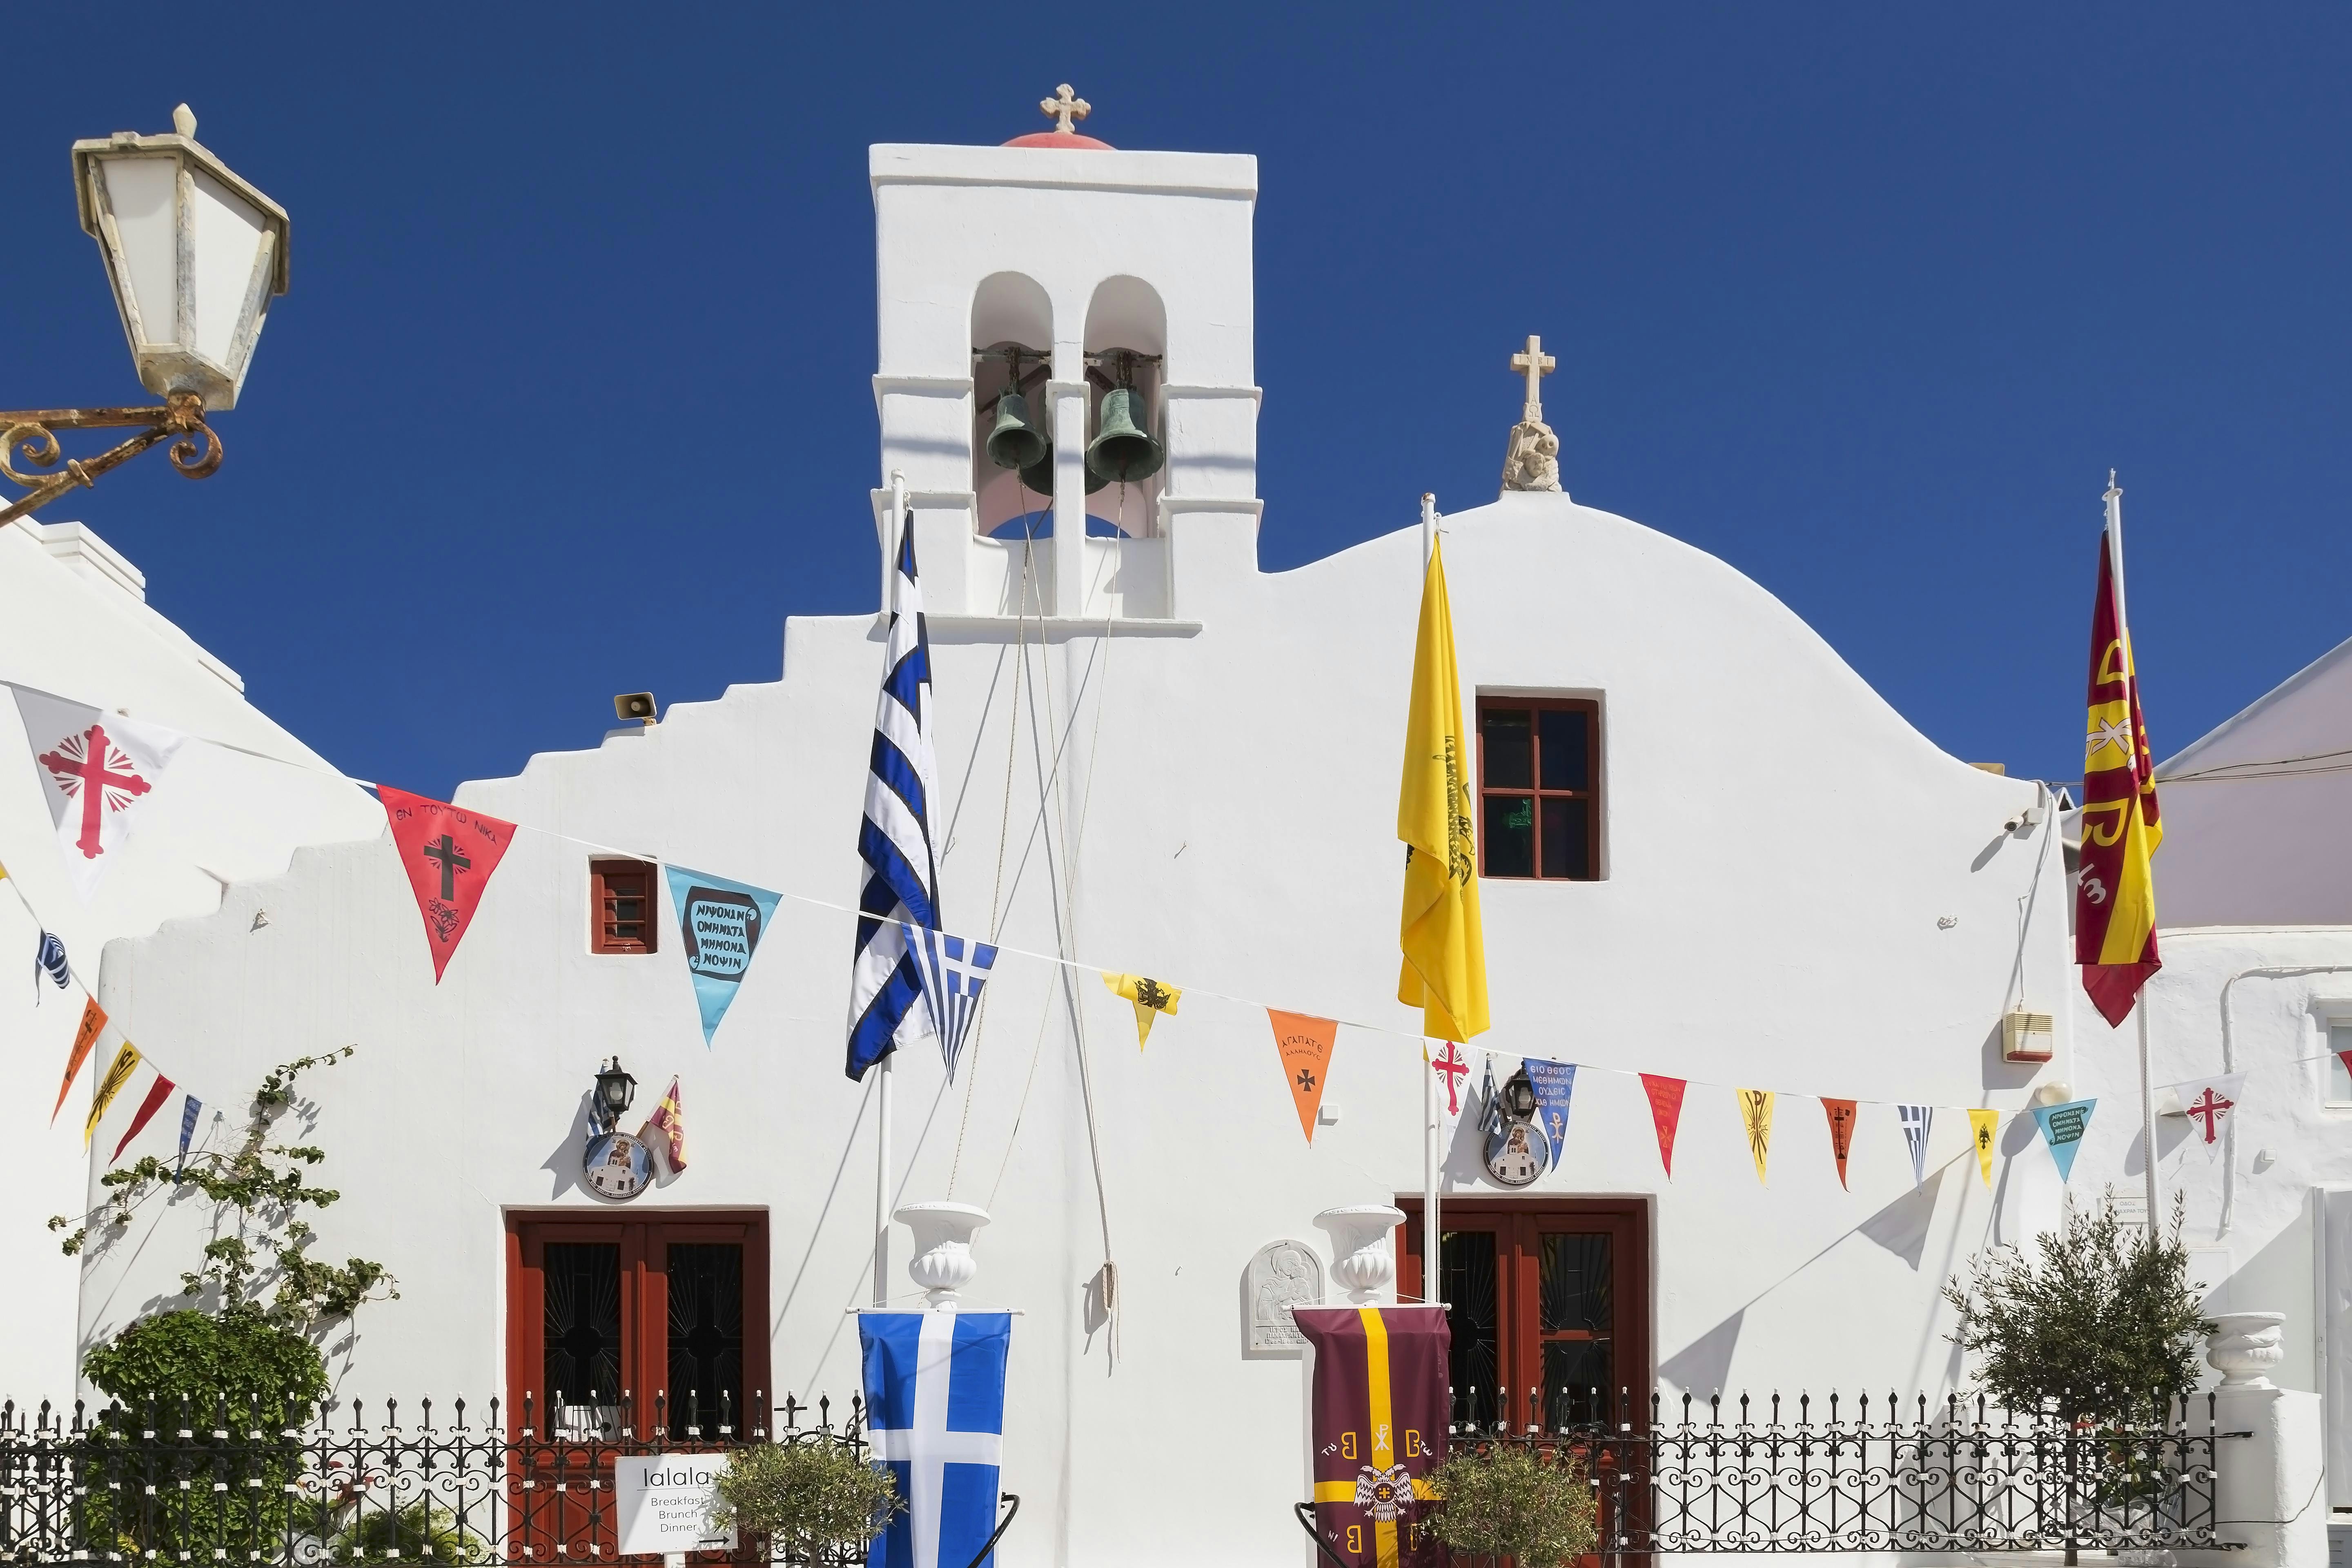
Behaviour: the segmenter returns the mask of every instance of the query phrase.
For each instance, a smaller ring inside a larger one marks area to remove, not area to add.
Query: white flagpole
[[[1436,1072],[1425,1059],[1423,1072],[1424,1110],[1424,1175],[1422,1244],[1423,1265],[1423,1300],[1433,1305],[1440,1301],[1442,1233],[1440,1219],[1439,1172],[1442,1160],[1441,1124],[1435,1090]],[[1422,530],[1425,594],[1428,567],[1434,551],[1439,518],[1433,492],[1422,497]]]
[[[2147,997],[2144,983],[2135,1000],[2145,1163],[2145,1194],[2150,1238],[2159,1236],[2161,1192],[2158,1163],[2157,1125],[2151,1077]],[[2109,486],[2104,495],[2110,570],[2114,580],[2120,647],[2130,710],[2137,710],[2137,663],[2128,621],[2125,582],[2121,490],[2111,468]],[[2136,764],[2138,739],[2136,726],[2131,739]]]
[[[887,1307],[888,1292],[888,1260],[891,1218],[890,1199],[895,1049],[880,1058],[877,1098],[877,1158],[875,1205],[875,1237],[872,1302],[877,1309]],[[883,531],[885,556],[885,614],[896,614],[898,600],[896,559],[899,550],[899,531],[905,524],[908,483],[902,470],[891,471],[891,509]]]

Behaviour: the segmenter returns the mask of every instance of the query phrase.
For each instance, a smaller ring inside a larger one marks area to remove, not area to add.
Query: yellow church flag
[[[1142,975],[1101,972],[1101,977],[1108,989],[1132,1003],[1139,1034],[1139,1049],[1144,1048],[1156,1014],[1162,1013],[1171,1016],[1178,1014],[1181,990]]]
[[[1766,1183],[1768,1152],[1776,1096],[1773,1091],[1740,1089],[1736,1091],[1751,1155],[1760,1184]]]
[[[119,1048],[99,1085],[93,1105],[86,1122],[84,1140],[86,1148],[109,1108],[132,1077],[142,1059],[139,1050],[127,1038]]]
[[[1450,609],[1440,546],[1433,540],[1425,575],[1410,698],[1397,832],[1407,847],[1401,923],[1402,966],[1397,998],[1424,1011],[1423,1034],[1462,1043],[1488,1029],[1489,1015],[1468,777],[1468,739],[1463,722]]]
[[[1995,1110],[1969,1110],[1969,1114],[1971,1124],[1973,1140],[1980,1168],[1980,1173],[1987,1186],[1990,1187],[1990,1169],[1999,1114]]]

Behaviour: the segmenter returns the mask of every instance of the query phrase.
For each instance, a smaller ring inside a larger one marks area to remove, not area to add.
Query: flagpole
[[[883,1055],[878,1062],[879,1080],[876,1093],[877,1119],[874,1264],[871,1300],[877,1309],[887,1306],[888,1292],[888,1259],[891,1217],[890,1192],[895,1049]],[[896,616],[898,577],[895,565],[899,548],[899,531],[904,524],[908,484],[902,470],[890,473],[891,507],[883,530],[886,616]]]
[[[1435,1089],[1436,1073],[1428,1062],[1425,1040],[1423,1045],[1424,1173],[1422,1247],[1423,1266],[1423,1300],[1433,1305],[1442,1300],[1440,1286],[1442,1241],[1439,1182],[1441,1160],[1441,1123]],[[1434,551],[1439,519],[1433,493],[1425,492],[1422,499],[1422,532],[1424,595],[1429,565]]]
[[[2155,1106],[2151,1076],[2147,985],[2145,982],[2134,1000],[2145,1158],[2145,1197],[2150,1238],[2160,1235],[2161,1206]],[[2122,490],[2111,468],[2109,486],[2104,495],[2110,570],[2114,584],[2128,704],[2126,721],[2130,723],[2138,711],[2137,662],[2128,620],[2123,549]],[[2132,744],[2136,752],[2139,739],[2134,724]],[[2142,809],[2136,799],[2133,809]]]

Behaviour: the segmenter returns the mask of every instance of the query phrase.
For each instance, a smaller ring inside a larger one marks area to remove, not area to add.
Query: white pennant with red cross
[[[78,896],[87,903],[127,840],[134,816],[151,797],[159,777],[187,737],[182,732],[20,687],[13,687],[37,773],[47,801],[62,854]]]
[[[1471,1083],[1473,1052],[1457,1043],[1442,1040],[1423,1040],[1423,1055],[1435,1079],[1436,1108],[1443,1126],[1449,1133],[1475,1099],[1475,1086]]]
[[[2192,1141],[2208,1147],[2216,1144],[2228,1116],[2233,1112],[2241,1097],[2246,1075],[2238,1073],[2188,1080],[2172,1086],[2192,1129]]]

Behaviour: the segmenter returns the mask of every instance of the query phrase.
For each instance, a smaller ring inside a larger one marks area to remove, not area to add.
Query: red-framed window
[[[1590,880],[1601,876],[1600,705],[1591,700],[1481,697],[1478,701],[1479,814],[1478,835],[1482,877],[1503,879]]]
[[[633,859],[602,858],[590,860],[590,952],[609,954],[650,954],[657,949],[658,906],[654,865]]]

